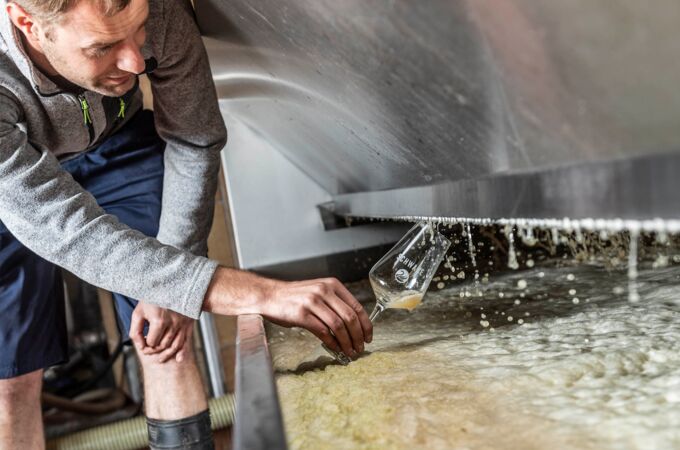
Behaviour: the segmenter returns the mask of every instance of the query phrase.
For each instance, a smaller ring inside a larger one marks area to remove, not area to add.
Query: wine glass
[[[410,229],[395,246],[376,263],[369,272],[369,279],[377,301],[369,319],[373,322],[381,312],[388,308],[406,309],[410,311],[416,308],[420,303],[433,277],[444,258],[451,243],[446,237],[441,234],[431,222],[421,221]],[[352,360],[342,353],[333,351],[324,345],[325,349],[339,362],[345,366]]]
[[[429,222],[422,221],[411,228],[397,244],[373,266],[369,273],[369,279],[377,301],[370,318],[373,322],[381,312],[388,308],[413,310],[419,305],[433,277],[452,243],[439,232],[433,224]]]

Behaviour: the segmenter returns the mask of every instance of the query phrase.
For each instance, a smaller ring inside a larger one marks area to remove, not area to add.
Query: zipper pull
[[[78,100],[80,101],[81,107],[83,114],[84,123],[87,127],[88,124],[92,124],[92,122],[89,109],[89,105],[86,99],[83,95],[78,95]]]
[[[122,119],[126,118],[125,117],[126,104],[123,98],[119,98],[119,102],[120,106],[119,112],[117,118]]]

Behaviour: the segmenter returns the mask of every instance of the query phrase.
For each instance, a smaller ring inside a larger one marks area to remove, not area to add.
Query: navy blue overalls
[[[0,222],[0,379],[14,377],[66,361],[68,354],[62,280],[59,268],[35,254],[19,242]],[[165,144],[156,133],[152,113],[148,111],[140,111],[119,131],[96,148],[63,162],[62,166],[83,188],[91,193],[104,210],[132,228],[152,237],[157,236],[160,216],[164,167],[163,156]],[[114,293],[120,325],[127,338],[131,315],[137,301]]]

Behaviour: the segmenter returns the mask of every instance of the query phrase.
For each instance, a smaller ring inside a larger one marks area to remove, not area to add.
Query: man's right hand
[[[207,293],[203,306],[204,310],[224,315],[259,314],[277,324],[285,326],[297,326],[309,330],[331,349],[341,351],[353,359],[364,350],[364,344],[372,341],[372,324],[362,306],[340,281],[334,278],[326,278],[296,282],[286,282],[264,278],[248,272],[218,267]]]

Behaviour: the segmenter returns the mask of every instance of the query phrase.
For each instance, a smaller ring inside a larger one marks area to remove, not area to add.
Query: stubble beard
[[[95,92],[108,97],[120,97],[130,90],[134,85],[134,78],[122,85],[116,86],[108,86],[104,84],[105,76],[99,79],[91,80],[81,77],[76,73],[72,71],[68,62],[52,49],[50,45],[44,45],[42,51],[46,58],[57,73],[69,82],[86,90]]]

